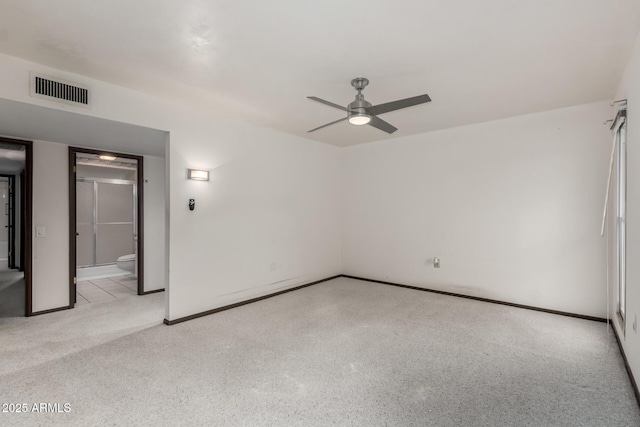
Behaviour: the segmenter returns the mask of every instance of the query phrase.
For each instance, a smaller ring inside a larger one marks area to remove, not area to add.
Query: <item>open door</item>
[[[87,289],[97,279],[124,280],[119,283],[133,290],[139,295],[144,295],[143,196],[143,157],[134,155],[82,148],[69,147],[69,228],[70,232],[69,241],[70,300],[72,306],[78,302],[78,297],[90,302],[90,298],[84,298],[83,289]]]

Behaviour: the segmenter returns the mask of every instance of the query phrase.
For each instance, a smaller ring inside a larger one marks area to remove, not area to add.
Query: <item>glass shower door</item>
[[[135,213],[134,208],[134,185],[121,183],[97,182],[97,209],[96,232],[97,241],[96,250],[96,265],[115,263],[118,257],[135,253],[134,224]]]
[[[77,246],[76,267],[82,267],[95,265],[96,260],[95,255],[95,198],[94,181],[88,180],[76,182],[76,242]]]
[[[84,267],[114,264],[120,256],[131,254],[135,253],[135,187],[132,183],[125,181],[98,179],[84,179],[76,181],[76,234],[77,250],[76,263],[77,267]]]

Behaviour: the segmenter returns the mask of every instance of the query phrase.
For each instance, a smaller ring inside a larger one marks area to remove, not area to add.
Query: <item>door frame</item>
[[[21,188],[19,204],[20,204],[20,210],[22,217],[25,210],[26,199],[25,196],[25,191],[21,191],[26,187],[26,174],[24,170],[20,173],[20,188]],[[23,272],[24,268],[25,256],[24,243],[21,243],[21,249],[19,254],[19,271]],[[20,231],[20,242],[25,242],[25,225],[21,218]]]
[[[41,314],[32,312],[32,267],[33,263],[32,254],[33,243],[32,239],[33,221],[32,215],[33,205],[33,141],[21,140],[10,138],[0,137],[0,142],[5,144],[20,145],[25,147],[25,184],[21,190],[22,197],[24,197],[24,209],[20,211],[23,219],[21,222],[21,235],[23,232],[23,239],[21,243],[21,251],[24,251],[24,259],[20,266],[24,268],[25,296],[25,316],[31,316],[35,314]]]
[[[626,115],[625,119],[617,129],[616,152],[616,226],[616,246],[617,294],[617,314],[621,320],[620,325],[626,325],[626,275],[627,265],[626,258],[627,226],[626,222],[627,212],[627,160]],[[625,330],[626,326],[623,326],[623,334],[627,334]]]
[[[105,150],[100,150],[70,146],[69,149],[69,289],[70,307],[73,308],[75,304],[76,289],[77,285],[76,270],[76,253],[77,255],[76,228],[76,153],[99,155],[112,155],[118,157],[130,159],[137,161],[137,174],[136,178],[137,192],[137,216],[136,220],[137,234],[137,263],[138,267],[137,282],[137,295],[145,295],[144,288],[144,208],[143,185],[144,181],[143,156],[121,153]]]

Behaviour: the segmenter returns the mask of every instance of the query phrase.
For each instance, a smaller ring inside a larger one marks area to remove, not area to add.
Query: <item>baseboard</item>
[[[137,295],[141,296],[146,295],[147,295],[160,292],[164,292],[165,290],[163,287],[162,289],[158,289],[149,291],[145,291]]]
[[[612,321],[609,319],[609,324],[613,331],[621,354],[623,359],[624,363],[626,369],[639,406],[640,406],[640,391],[636,382],[632,371],[629,364],[621,341],[617,331]]]
[[[224,306],[210,310],[179,318],[171,320],[164,319],[164,324],[168,325],[172,325],[212,314],[244,305],[252,303],[293,291],[331,280],[341,277],[340,275],[330,277],[291,288],[255,298]]]
[[[604,318],[578,314],[531,306],[484,298],[437,290],[390,282],[371,279],[348,275],[341,275],[342,277],[359,280],[389,285],[422,291],[457,297],[475,300],[485,302],[503,305],[543,312],[582,319],[601,322],[606,322],[608,321]]]
[[[520,308],[587,320],[602,322],[607,322],[607,319],[598,317],[579,314],[543,308],[479,297],[472,296],[450,292],[431,289],[361,277],[349,275],[341,274],[288,289],[263,296],[228,305],[172,320],[164,319],[165,325],[172,325],[212,314],[233,308],[276,296],[284,293],[293,291],[337,278],[342,277],[358,280],[371,282],[439,294],[458,297],[468,299]]]
[[[27,315],[27,317],[33,316],[46,314],[64,310],[70,309],[74,308],[70,306],[65,306],[61,307],[40,311],[36,312],[32,312],[31,314]]]

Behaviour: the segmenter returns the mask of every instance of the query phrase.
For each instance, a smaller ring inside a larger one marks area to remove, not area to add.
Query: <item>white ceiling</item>
[[[427,93],[434,102],[380,116],[400,129],[392,137],[401,136],[612,98],[640,24],[640,1],[636,0],[349,0],[304,1],[300,0],[241,1],[223,0],[118,0],[100,1],[0,0],[0,52],[161,96],[276,129],[341,146],[389,138],[387,134],[368,126],[355,127],[344,122],[307,135],[307,130],[342,117],[342,112],[306,99],[310,94],[346,106],[356,94],[349,82],[355,76],[366,76],[372,81],[363,93],[374,104]]]

